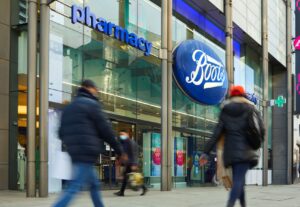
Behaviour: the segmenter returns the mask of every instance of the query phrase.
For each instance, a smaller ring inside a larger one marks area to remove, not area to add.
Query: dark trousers
[[[229,201],[228,202],[227,207],[233,207],[237,199],[238,200],[239,199],[242,207],[246,207],[245,192],[244,185],[245,187],[245,182],[246,178],[245,177],[247,172],[250,167],[250,164],[248,163],[237,163],[232,165],[233,181],[233,185],[232,189],[230,193]]]
[[[128,182],[128,178],[127,174],[132,172],[131,167],[130,165],[126,166],[125,167],[125,168],[123,172],[123,180],[120,192],[124,193]],[[146,188],[144,184],[142,187],[143,190],[146,190]]]

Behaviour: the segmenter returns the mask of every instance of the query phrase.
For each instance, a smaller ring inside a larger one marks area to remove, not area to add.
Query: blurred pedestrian
[[[123,180],[122,185],[120,191],[116,192],[115,195],[120,196],[124,196],[124,194],[126,187],[128,183],[128,175],[129,173],[133,173],[138,171],[138,146],[136,142],[129,137],[129,133],[125,130],[121,130],[119,136],[120,142],[123,148],[124,154],[126,154],[128,158],[128,160],[127,161],[122,163],[123,167],[124,167],[123,176]],[[143,191],[141,195],[143,195],[142,196],[146,194],[147,190],[146,186],[143,184],[141,187]]]
[[[67,206],[77,193],[81,190],[83,186],[88,185],[93,203],[95,207],[103,207],[103,204],[99,190],[100,190],[100,185],[98,177],[94,169],[94,165],[100,153],[104,151],[104,142],[110,144],[117,154],[122,157],[122,148],[116,139],[111,127],[102,111],[97,95],[97,88],[94,82],[90,80],[84,80],[82,83],[74,100],[64,108],[61,119],[61,125],[59,131],[59,135],[69,154],[72,160],[73,166],[73,178],[69,183],[67,188],[55,205],[53,207],[63,207]]]
[[[246,94],[244,88],[241,86],[232,86],[230,93],[230,98],[225,102],[219,118],[219,121],[212,137],[206,145],[204,152],[200,159],[200,164],[203,165],[207,163],[207,154],[211,151],[218,141],[223,135],[225,136],[224,143],[224,151],[223,158],[225,168],[232,167],[233,180],[233,184],[227,205],[227,207],[233,207],[238,198],[242,207],[246,207],[245,192],[244,188],[245,182],[245,178],[247,171],[257,165],[259,156],[257,150],[259,146],[253,144],[251,140],[256,140],[260,143],[263,141],[264,131],[263,123],[259,113],[255,108],[254,104],[246,98]],[[256,117],[258,121],[253,121],[258,124],[253,127],[252,117]]]

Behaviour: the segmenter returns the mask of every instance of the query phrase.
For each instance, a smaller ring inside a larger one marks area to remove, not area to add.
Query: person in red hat
[[[246,207],[245,192],[244,188],[245,182],[245,178],[247,171],[257,165],[259,157],[257,150],[260,146],[261,142],[263,141],[264,131],[263,123],[259,113],[255,108],[254,104],[246,98],[246,94],[245,89],[241,86],[233,86],[230,90],[230,98],[224,102],[220,115],[219,120],[212,137],[206,145],[203,154],[200,159],[200,165],[203,165],[207,163],[207,155],[221,138],[224,137],[224,150],[223,159],[225,168],[232,167],[232,178],[233,182],[232,187],[227,205],[227,207],[233,207],[239,198],[242,207]],[[253,128],[251,120],[255,120],[258,124]],[[256,140],[259,142],[253,144],[251,140]]]
[[[246,94],[244,87],[242,86],[236,85],[238,86],[232,86],[230,90],[230,97],[244,97]]]

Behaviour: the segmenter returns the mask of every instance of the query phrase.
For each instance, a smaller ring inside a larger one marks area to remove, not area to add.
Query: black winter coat
[[[137,143],[133,140],[128,138],[127,140],[120,140],[121,145],[123,149],[125,155],[126,154],[128,156],[128,160],[126,164],[131,166],[132,165],[138,165],[138,155],[139,151]]]
[[[98,99],[91,94],[84,88],[79,88],[77,97],[68,105],[64,108],[61,119],[61,124],[59,132],[60,137],[72,159],[73,162],[95,163],[100,153],[104,152],[104,142],[109,143],[119,156],[123,152],[120,145],[117,141],[111,127],[103,113]]]
[[[248,113],[252,110],[256,110],[254,106],[246,98],[240,97],[232,97],[225,105],[221,112],[220,116],[219,121],[215,129],[213,136],[206,145],[204,151],[205,153],[209,153],[218,141],[222,134],[225,134],[224,151],[223,158],[225,167],[229,167],[236,163],[241,163],[248,162],[253,168],[258,162],[259,154],[257,150],[253,150],[249,144],[245,132],[247,128],[248,124]],[[260,116],[259,116],[261,128],[264,134],[264,128],[263,123]]]

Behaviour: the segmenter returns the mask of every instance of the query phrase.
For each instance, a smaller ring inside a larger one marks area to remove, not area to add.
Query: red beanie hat
[[[236,86],[232,86],[230,90],[230,95],[231,97],[236,96],[244,96],[245,94],[245,90],[243,86],[238,85]]]

